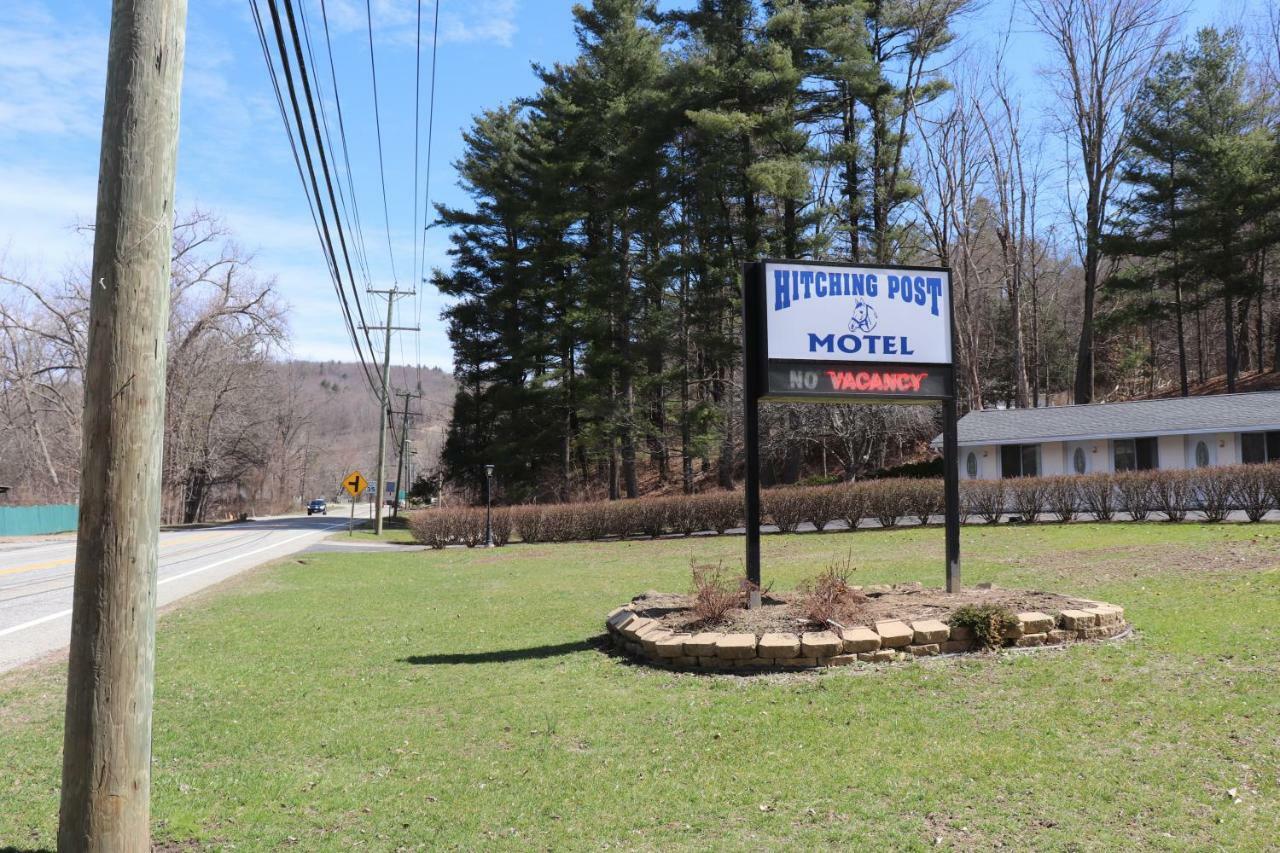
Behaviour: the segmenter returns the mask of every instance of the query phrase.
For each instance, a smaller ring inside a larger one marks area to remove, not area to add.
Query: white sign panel
[[[906,363],[951,365],[951,293],[949,273],[937,269],[901,267],[883,268],[784,262],[766,262],[764,308],[768,359]]]

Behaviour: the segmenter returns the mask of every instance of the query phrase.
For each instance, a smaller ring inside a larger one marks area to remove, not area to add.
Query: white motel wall
[[[961,479],[996,479],[1004,477],[1104,473],[1133,470],[1176,469],[1280,461],[1280,391],[1032,409],[1004,409],[971,412],[959,420],[959,471]]]

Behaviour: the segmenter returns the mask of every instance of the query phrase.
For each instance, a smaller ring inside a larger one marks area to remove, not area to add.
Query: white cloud
[[[0,138],[36,134],[93,136],[100,132],[105,81],[106,33],[67,21],[52,23],[40,7],[16,3],[0,16],[0,128]]]
[[[469,0],[462,9],[442,7],[440,14],[440,43],[495,44],[504,47],[510,46],[517,29],[515,21],[519,0]],[[373,0],[371,7],[375,41],[380,38],[402,46],[416,44],[418,20],[418,0]],[[366,5],[358,0],[331,0],[327,5],[332,29],[344,33],[367,33],[368,21]],[[422,42],[429,45],[435,9],[432,4],[424,2],[422,12]]]

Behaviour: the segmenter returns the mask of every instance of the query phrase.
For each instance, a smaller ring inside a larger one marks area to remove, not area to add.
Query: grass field
[[[153,807],[156,838],[200,849],[602,849],[989,849],[998,845],[1028,850],[1273,849],[1280,835],[1280,533],[1275,525],[1080,525],[964,529],[965,579],[1083,594],[1124,605],[1138,632],[1130,641],[1058,651],[752,678],[670,674],[629,665],[592,647],[605,612],[644,589],[686,589],[689,559],[741,564],[741,537],[400,553],[306,555],[256,572],[161,619],[158,644]],[[52,848],[56,817],[64,666],[50,664],[0,676],[0,847]],[[941,531],[913,530],[765,537],[765,577],[785,589],[851,549],[859,582],[941,581]]]

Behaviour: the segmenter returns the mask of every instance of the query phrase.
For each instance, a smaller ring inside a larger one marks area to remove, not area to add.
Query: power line
[[[423,218],[421,235],[414,234],[420,240],[419,265],[415,270],[417,295],[415,301],[415,324],[421,326],[422,304],[423,300],[422,291],[425,284],[426,254],[426,235],[430,225],[430,189],[432,162],[438,49],[439,41],[439,16],[442,0],[434,0],[434,12],[432,44],[431,76],[428,115],[427,152],[425,183],[423,198]],[[415,337],[416,348],[415,352],[416,380],[421,386],[421,333]],[[417,112],[418,96],[415,88],[415,195],[417,190],[416,168],[419,157],[417,149]],[[419,17],[418,52],[420,58],[421,44],[421,0],[418,6]],[[415,232],[417,231],[415,200]]]
[[[291,35],[307,105],[317,149],[331,206],[334,212],[336,228],[348,275],[354,292],[355,288],[355,276],[351,263],[344,231],[339,218],[339,209],[334,189],[311,88],[294,15],[292,0],[283,0],[291,31]],[[364,312],[357,293],[357,311],[362,325],[365,324]],[[372,349],[372,343],[366,334],[366,341]]]
[[[388,249],[393,281],[398,283],[391,234],[389,211],[386,187],[377,78],[372,21],[371,0],[366,0],[366,10],[370,64],[372,82],[373,100],[378,153],[379,169]]]
[[[285,80],[296,124],[290,122],[280,86],[275,62],[272,55],[258,0],[252,0],[252,10],[256,27],[281,117],[313,220],[326,260],[351,341],[371,389],[377,389],[363,351],[343,286],[342,275],[319,188],[309,143],[305,131],[277,6],[274,0],[267,0],[277,45],[280,68]],[[317,138],[316,145],[323,147],[323,141]],[[335,227],[341,228],[340,221],[335,220]],[[355,284],[353,279],[350,285],[355,293]],[[357,295],[357,309],[361,305]]]

